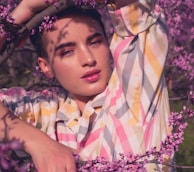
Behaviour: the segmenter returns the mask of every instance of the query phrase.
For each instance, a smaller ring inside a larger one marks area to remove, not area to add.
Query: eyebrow
[[[103,34],[97,32],[91,35],[87,38],[87,42],[89,42],[93,39],[97,37],[101,37],[102,35]]]
[[[56,52],[58,50],[65,47],[71,47],[76,45],[76,43],[74,42],[65,42],[67,43],[62,43],[57,46],[56,47],[54,51]],[[102,34],[97,32],[91,35],[87,38],[87,42],[89,42],[93,39],[97,37],[103,36],[102,35]]]
[[[60,49],[66,47],[70,47],[75,46],[75,42],[66,42],[68,43],[63,43],[58,45],[57,47],[56,45],[55,52]]]

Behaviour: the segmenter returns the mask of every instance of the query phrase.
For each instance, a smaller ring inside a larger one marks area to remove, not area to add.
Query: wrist
[[[28,135],[30,135],[30,137],[27,136],[27,137],[24,138],[24,148],[26,152],[32,155],[36,150],[38,148],[42,147],[44,145],[51,145],[54,140],[53,140],[47,135],[41,131],[35,128],[34,128],[32,132],[28,132]]]

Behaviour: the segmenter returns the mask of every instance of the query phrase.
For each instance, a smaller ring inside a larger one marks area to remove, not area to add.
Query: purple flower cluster
[[[14,151],[16,151],[22,149],[22,143],[17,140],[13,140],[9,142],[1,142],[0,145],[0,171],[7,172],[11,172],[9,171],[16,172],[26,172],[30,169],[35,169],[33,163],[26,161],[19,160],[17,156]]]
[[[0,17],[4,18],[8,16],[7,15],[11,9],[11,6],[9,5],[5,6],[7,7],[3,6],[0,6]]]
[[[99,0],[73,0],[73,2],[77,5],[89,5],[93,7],[94,7],[99,4],[106,4],[107,2],[107,0],[104,0],[103,2]]]
[[[17,143],[19,142],[11,141],[13,142],[5,143],[1,143],[0,146],[0,158],[1,156],[0,163],[1,164],[0,168],[3,169],[7,170],[11,168],[12,166],[16,166],[16,162],[10,159],[9,160],[10,150],[18,149],[20,148],[20,144]]]
[[[169,65],[171,65],[176,66],[179,70],[180,73],[184,73],[184,74],[189,80],[193,80],[194,78],[194,46],[194,1],[192,0],[163,0],[159,0],[159,5],[163,8],[165,13],[167,26],[168,26],[169,34],[170,45],[169,50],[169,56],[170,60],[168,60]]]
[[[46,16],[45,15],[44,20],[39,27],[39,32],[42,32],[43,30],[47,30],[46,31],[54,29],[54,25],[53,24],[56,20],[57,19],[56,16],[50,16],[52,17],[48,16]]]
[[[13,39],[15,34],[13,35],[10,31],[5,28],[8,27],[4,25],[4,21],[5,22],[12,24],[14,23],[13,17],[9,16],[10,11],[11,11],[16,7],[17,3],[20,3],[17,1],[9,0],[7,1],[2,1],[0,4],[0,36],[5,38],[9,41]]]

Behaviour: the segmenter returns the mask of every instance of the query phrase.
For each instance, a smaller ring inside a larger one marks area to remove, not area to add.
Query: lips
[[[100,70],[96,69],[92,69],[94,70],[87,71],[81,78],[86,81],[90,83],[96,82],[100,77]]]

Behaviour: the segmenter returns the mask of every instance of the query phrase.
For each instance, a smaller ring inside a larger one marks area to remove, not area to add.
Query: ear
[[[53,78],[54,76],[52,69],[48,61],[41,57],[38,57],[38,63],[42,71],[47,78]]]

